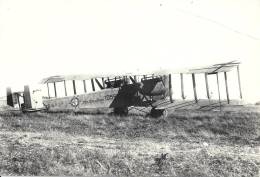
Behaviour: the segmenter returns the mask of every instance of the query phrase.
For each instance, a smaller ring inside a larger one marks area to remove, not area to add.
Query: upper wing
[[[52,76],[45,78],[40,81],[41,84],[51,83],[55,82],[59,82],[69,80],[87,80],[95,78],[106,78],[119,77],[131,75],[128,72],[127,74],[123,74],[119,75],[113,74],[103,75],[91,74],[85,75],[87,74],[75,75],[64,75]]]
[[[105,75],[101,74],[91,74],[85,75],[87,74],[75,75],[65,75],[53,76],[42,79],[40,83],[43,84],[49,83],[58,82],[69,80],[87,80],[95,78],[108,78],[127,76],[132,76],[134,75],[139,76],[143,76],[144,74],[137,73],[133,74],[129,73],[123,73],[119,74],[109,74]],[[190,69],[179,72],[178,73],[190,74],[193,73],[195,74],[204,73],[212,74],[220,72],[227,72],[229,71],[240,64],[240,62],[236,61],[231,61],[231,62],[216,64],[210,66],[197,68]],[[166,69],[162,70],[152,71],[150,72],[145,74],[146,76],[149,75],[167,75],[171,73],[177,73],[172,70]]]

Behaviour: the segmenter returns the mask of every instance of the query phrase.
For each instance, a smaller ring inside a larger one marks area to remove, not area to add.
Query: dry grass
[[[60,113],[56,114],[39,113],[25,114],[10,112],[0,112],[0,135],[1,141],[0,150],[0,174],[5,175],[92,175],[98,174],[105,175],[128,176],[217,176],[258,176],[260,164],[260,114],[249,112],[208,112],[181,111],[170,114],[167,119],[156,119],[134,115],[126,117],[103,115],[80,115]],[[166,158],[162,158],[161,154],[168,153]]]

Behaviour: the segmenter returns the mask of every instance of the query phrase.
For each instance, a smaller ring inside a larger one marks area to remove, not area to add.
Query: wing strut
[[[91,78],[92,90],[95,91],[95,89],[94,80],[92,79]]]
[[[241,86],[240,75],[239,66],[238,64],[237,69],[238,83],[239,85],[240,97],[242,100],[242,91]]]
[[[219,84],[218,73],[216,73],[217,81],[218,91],[219,103],[220,111],[221,109],[221,101],[220,98],[221,100],[220,95],[220,91]]]
[[[103,88],[105,88],[105,84],[104,77],[102,77],[102,82]]]
[[[64,79],[64,86],[65,96],[67,96],[66,81]]]
[[[181,89],[182,99],[184,100],[185,99],[184,90],[183,76],[183,73],[180,73],[181,83]]]
[[[228,73],[224,72],[225,83],[226,89],[227,102],[229,105],[230,101],[229,96],[228,85],[227,78],[227,74]]]
[[[134,79],[137,83],[137,76],[135,74]]]
[[[57,83],[53,82],[54,86],[55,97],[57,97],[57,95],[56,84]]]
[[[84,92],[87,93],[86,85],[86,81],[84,80],[83,79]]]
[[[15,94],[16,97],[18,102],[19,109],[21,109],[21,106],[19,98],[19,94]]]
[[[194,98],[196,103],[198,103],[197,95],[196,88],[196,84],[195,75],[196,74],[192,73],[192,80],[193,84]]]
[[[48,96],[50,100],[50,94],[49,87],[49,83],[47,83]]]
[[[173,103],[172,92],[172,87],[171,78],[171,74],[169,74],[169,92],[170,102]]]
[[[132,82],[132,83],[136,83],[136,79],[132,78],[132,76],[129,77]]]
[[[74,79],[73,81],[73,87],[74,95],[78,94],[76,92],[76,84]]]
[[[103,87],[97,78],[95,78],[96,83],[97,83],[100,88],[101,89],[105,89]]]
[[[208,78],[208,74],[206,72],[205,75],[205,80],[206,86],[207,98],[210,99],[209,90]]]

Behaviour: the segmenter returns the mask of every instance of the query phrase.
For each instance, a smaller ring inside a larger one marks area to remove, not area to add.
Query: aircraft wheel
[[[167,111],[164,109],[160,109],[152,108],[150,112],[151,117],[157,118],[161,116],[162,116],[166,117],[167,115]]]
[[[128,114],[128,108],[126,107],[117,107],[119,108],[114,108],[114,112],[116,115],[127,116]]]

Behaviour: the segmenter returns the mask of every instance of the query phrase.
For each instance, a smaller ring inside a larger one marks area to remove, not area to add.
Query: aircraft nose
[[[152,96],[156,96],[165,94],[166,90],[165,88],[156,89],[155,87],[154,91],[153,89],[151,93]]]

